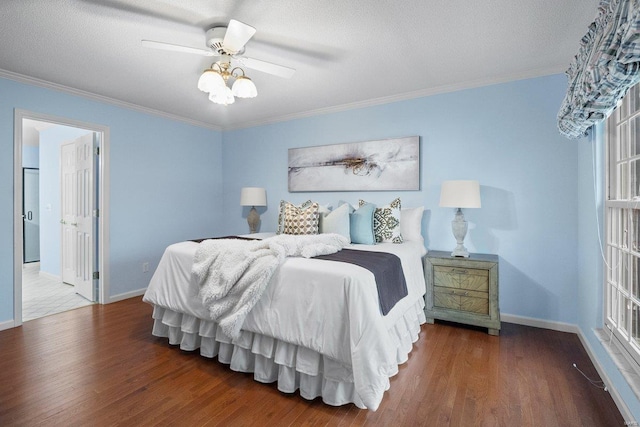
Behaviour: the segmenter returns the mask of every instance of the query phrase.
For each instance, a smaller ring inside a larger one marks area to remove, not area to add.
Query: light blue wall
[[[449,225],[454,215],[453,209],[438,208],[441,181],[455,179],[477,179],[481,185],[482,209],[466,209],[465,215],[471,226],[465,244],[470,251],[500,255],[500,304],[502,313],[573,324],[577,322],[575,294],[578,277],[577,260],[577,224],[576,220],[578,164],[578,145],[563,138],[557,131],[556,116],[566,89],[566,78],[562,75],[554,75],[331,114],[227,132],[223,136],[223,157],[225,161],[224,190],[226,229],[228,233],[247,232],[246,209],[239,206],[240,189],[244,186],[262,186],[267,189],[268,207],[261,210],[262,231],[275,230],[279,200],[284,199],[299,203],[309,198],[334,205],[340,198],[356,204],[359,197],[378,203],[386,203],[400,195],[404,207],[424,205],[427,210],[423,223],[423,233],[428,249],[451,250],[456,245]],[[287,148],[351,142],[419,135],[421,142],[421,191],[402,192],[340,193],[289,193],[287,189]]]
[[[40,167],[40,252],[40,270],[60,278],[61,249],[61,210],[60,147],[62,143],[71,141],[90,132],[85,129],[81,129],[64,126],[56,126],[41,131],[39,139]]]
[[[603,264],[604,239],[603,214],[604,214],[603,203],[605,199],[605,185],[604,166],[605,158],[604,123],[596,127],[593,137],[579,142],[579,184],[578,189],[579,199],[577,217],[579,227],[578,246],[578,308],[578,325],[595,356],[636,420],[640,420],[640,402],[595,334],[594,329],[603,328],[604,275]]]
[[[39,168],[39,147],[35,146],[31,146],[23,145],[22,156],[22,166],[25,168]]]
[[[21,109],[110,127],[110,221],[111,227],[109,239],[110,249],[111,297],[145,288],[148,284],[151,273],[142,273],[141,263],[148,260],[152,272],[167,245],[180,240],[223,233],[220,203],[222,193],[221,132],[202,128],[60,92],[20,83],[6,79],[0,79],[0,154],[0,323],[13,319],[13,157],[14,109]]]

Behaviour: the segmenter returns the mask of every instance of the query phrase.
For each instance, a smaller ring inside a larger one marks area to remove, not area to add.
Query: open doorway
[[[23,155],[23,166],[22,170],[23,184],[23,264],[39,263],[40,259],[40,220],[39,167],[39,163],[33,166],[29,164],[27,159]]]
[[[15,169],[21,173],[15,173],[14,212],[15,219],[14,242],[14,296],[15,326],[19,325],[24,321],[98,302],[105,303],[108,292],[107,269],[108,243],[105,237],[108,224],[108,127],[21,111],[15,111]],[[75,170],[66,169],[66,179],[62,145],[72,146],[78,140],[76,150],[68,156]],[[34,194],[33,172],[25,179],[24,168],[38,169],[38,195]],[[74,260],[74,275],[63,278],[64,263],[70,259]],[[71,217],[64,207],[65,203],[76,208]],[[36,197],[39,215],[31,208]],[[73,233],[73,238],[64,239],[65,227],[69,236]],[[37,256],[34,249],[37,245]]]

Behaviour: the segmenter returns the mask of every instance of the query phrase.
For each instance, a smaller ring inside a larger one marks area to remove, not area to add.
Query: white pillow
[[[418,241],[424,243],[424,239],[422,235],[421,228],[422,219],[424,210],[423,206],[415,208],[401,208],[401,216],[400,227],[402,236],[405,241]]]
[[[343,204],[332,211],[321,215],[320,228],[319,233],[337,233],[347,238],[351,243],[350,236],[350,229],[349,208],[349,204]]]
[[[318,234],[322,233],[322,223],[324,215],[329,214],[331,211],[331,206],[327,204],[325,205],[319,205],[318,214],[319,214],[318,223]]]
[[[320,215],[327,214],[331,212],[332,206],[328,204],[324,204],[326,205],[319,205],[319,209],[318,211]]]

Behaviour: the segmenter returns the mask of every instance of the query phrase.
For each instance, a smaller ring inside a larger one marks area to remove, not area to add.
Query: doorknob
[[[60,222],[62,224],[66,224],[66,221],[63,219],[61,219]]]

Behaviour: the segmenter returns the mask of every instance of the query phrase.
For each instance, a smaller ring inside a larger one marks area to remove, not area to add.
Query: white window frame
[[[605,325],[617,339],[635,366],[636,370],[640,369],[640,84],[631,88],[606,122],[606,167],[607,191],[605,203],[605,235],[604,314]]]

